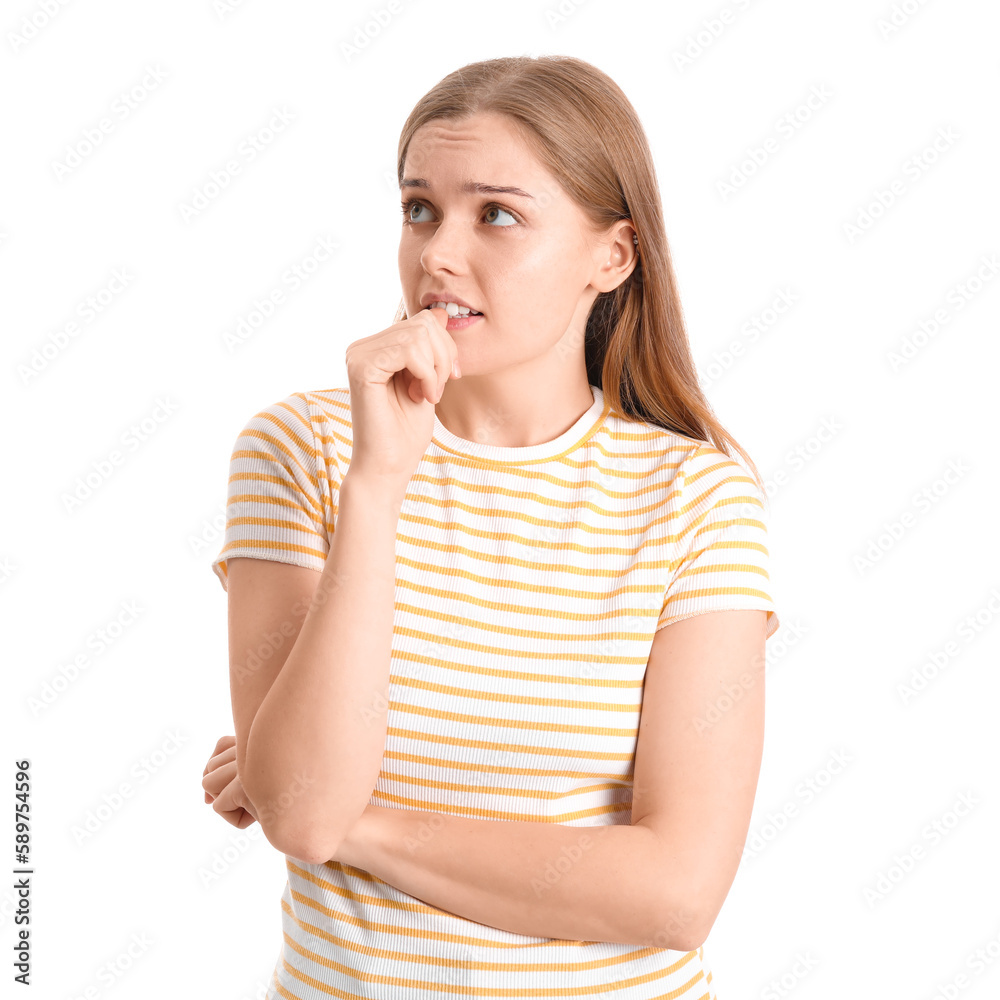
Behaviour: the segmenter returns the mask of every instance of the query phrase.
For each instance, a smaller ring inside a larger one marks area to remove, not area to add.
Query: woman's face
[[[437,120],[418,129],[411,140],[404,163],[401,202],[409,204],[404,213],[398,258],[406,315],[412,316],[426,305],[425,295],[442,291],[453,294],[484,315],[463,329],[448,329],[457,346],[463,376],[492,373],[546,356],[551,360],[580,359],[586,319],[598,294],[624,280],[618,259],[587,230],[585,216],[502,117],[478,115],[459,123]],[[464,190],[466,183],[504,188],[509,190]],[[631,245],[630,228],[625,237]]]

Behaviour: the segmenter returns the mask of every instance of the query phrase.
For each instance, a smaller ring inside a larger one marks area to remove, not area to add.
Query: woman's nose
[[[469,234],[465,232],[460,224],[456,223],[451,225],[443,224],[437,227],[433,234],[428,237],[421,254],[421,261],[428,270],[443,268],[451,270],[462,269],[469,252]]]

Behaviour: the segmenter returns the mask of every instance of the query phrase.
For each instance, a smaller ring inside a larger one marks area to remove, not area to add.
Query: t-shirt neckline
[[[529,446],[497,446],[458,437],[446,428],[435,414],[432,441],[445,451],[455,453],[468,458],[508,464],[549,460],[572,451],[581,446],[603,422],[610,409],[610,404],[606,404],[602,388],[591,385],[593,403],[566,431],[549,441]]]

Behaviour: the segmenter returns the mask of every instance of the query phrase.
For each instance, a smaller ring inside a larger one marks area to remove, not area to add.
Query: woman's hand
[[[453,364],[457,358],[457,346],[447,331],[447,313],[443,308],[424,309],[374,335],[351,343],[345,352],[349,383],[353,442],[349,472],[405,487],[429,444],[433,433],[434,405],[439,401],[448,379],[454,377]]]
[[[258,820],[255,808],[243,789],[241,780],[237,772],[235,736],[227,735],[220,738],[203,772],[203,785],[206,803],[212,804],[215,811],[230,823],[241,830]]]

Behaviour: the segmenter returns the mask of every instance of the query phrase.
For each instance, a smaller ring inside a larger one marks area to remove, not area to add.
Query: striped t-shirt
[[[579,827],[631,823],[631,786],[645,669],[655,630],[701,612],[726,609],[766,609],[768,637],[779,627],[769,590],[763,495],[742,466],[711,445],[613,411],[600,388],[592,387],[595,402],[566,432],[543,444],[507,447],[458,438],[435,417],[432,440],[409,482],[398,520],[387,736],[382,766],[370,802],[385,807],[439,812],[492,821],[539,821]],[[510,1000],[521,997],[716,1000],[704,951],[527,936],[487,926],[427,904],[370,874],[334,861],[314,865],[286,856],[287,882],[281,898],[283,939],[267,1000],[374,998],[381,1000]],[[237,438],[231,460],[225,542],[212,567],[225,587],[228,557],[269,559],[322,570],[337,519],[339,485],[350,464],[352,438],[349,388],[292,393],[253,416]]]

